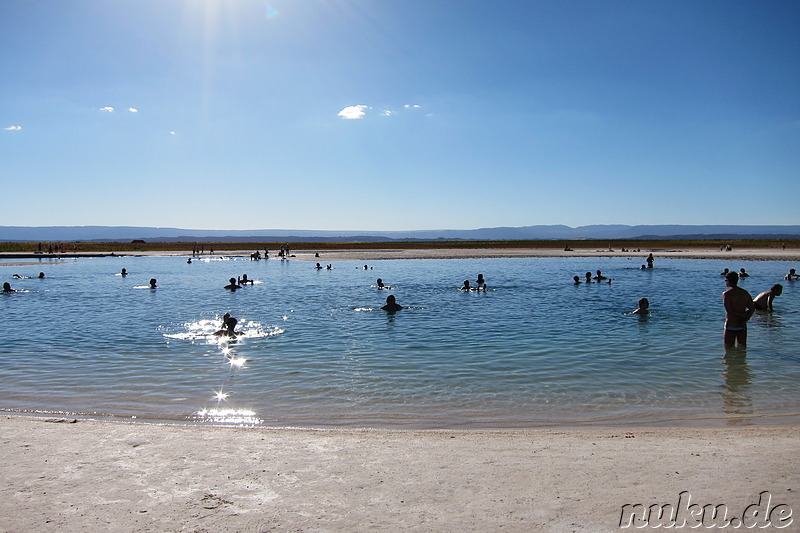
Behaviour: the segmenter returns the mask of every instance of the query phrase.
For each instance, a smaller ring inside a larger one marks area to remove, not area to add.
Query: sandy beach
[[[241,532],[282,531],[499,531],[594,532],[619,531],[623,505],[677,505],[690,494],[692,505],[727,505],[727,519],[740,518],[752,503],[800,512],[800,426],[795,424],[721,427],[477,430],[329,430],[207,427],[5,415],[0,416],[0,447],[4,459],[0,468],[0,532],[142,531]],[[598,256],[646,257],[646,251],[507,249],[343,250],[321,252],[293,251],[296,260],[319,261],[479,257]],[[672,257],[748,260],[800,260],[798,250],[753,249],[724,252],[709,250],[656,250],[656,259]],[[775,511],[771,527],[800,532],[800,521]],[[150,254],[186,256],[186,252],[162,253]]]
[[[800,509],[800,427],[771,427],[465,431],[309,430],[166,426],[79,420],[3,416],[0,420],[0,446],[3,456],[0,508],[0,530],[7,532],[38,531],[244,531],[521,531],[586,532],[618,531],[623,504],[678,505],[680,494],[688,491],[693,505],[727,505],[728,519],[737,518],[767,490],[771,496],[770,509],[783,503],[793,510]],[[784,531],[798,531],[796,518],[780,522]]]

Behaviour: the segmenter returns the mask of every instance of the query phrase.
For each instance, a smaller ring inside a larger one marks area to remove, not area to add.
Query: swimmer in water
[[[575,275],[574,277],[573,275],[573,280],[575,285],[581,284],[582,282],[579,276]]]
[[[773,311],[773,302],[775,297],[781,295],[783,288],[781,284],[775,284],[770,290],[760,293],[753,301],[756,310],[764,310]]]
[[[477,281],[476,279],[476,284],[480,287],[484,287],[485,289],[486,283],[483,274],[478,274]]]
[[[123,277],[127,276],[127,270],[124,268],[122,268],[120,275]]]
[[[729,272],[729,270],[728,268],[724,268],[724,270],[719,274],[722,276],[727,276]],[[738,276],[737,279],[738,281]]]
[[[631,314],[645,315],[649,314],[649,306],[650,306],[648,298],[641,298],[638,302],[638,306],[636,310],[634,310]]]
[[[318,271],[319,270],[323,268],[319,262],[317,262],[315,267]]]
[[[470,284],[469,280],[464,280],[464,282],[460,290],[464,291],[468,291],[471,290]]]
[[[744,277],[749,277],[749,275],[750,274],[746,273],[745,268],[740,268],[739,277],[740,279]]]
[[[237,280],[239,284],[245,284],[249,283],[253,286],[254,282],[253,280],[248,278],[247,274],[243,274],[240,280]]]
[[[227,313],[223,320],[223,328],[214,333],[215,336],[225,336],[234,337],[243,333],[236,332],[235,328],[238,322],[237,319],[233,317]]]
[[[584,280],[585,283],[593,283],[592,280],[592,273],[590,272],[586,272]]]
[[[153,289],[157,288],[157,284],[156,286],[157,281],[155,278],[151,278],[149,282],[150,284],[150,288]]]
[[[649,253],[648,257],[646,258],[647,268],[653,269],[654,258],[652,253]]]
[[[40,272],[38,276],[39,279],[41,279],[45,278],[45,276],[44,272]]]
[[[596,276],[593,278],[596,279],[598,281],[600,281],[608,279],[607,277],[603,276],[601,270],[597,270],[596,272]]]
[[[796,274],[796,269],[792,268],[789,272],[784,278],[785,280],[789,281],[793,281],[799,279],[800,279],[800,275]]]
[[[377,278],[376,282],[379,289],[381,289],[385,288],[385,286],[381,278]]]
[[[386,311],[393,312],[399,310],[404,308],[396,303],[395,295],[389,295],[386,300],[386,304],[381,309]]]
[[[223,288],[233,291],[234,291],[243,287],[235,282],[237,282],[236,278],[230,278],[229,281],[229,285],[227,285]]]
[[[3,284],[3,288],[2,292],[5,293],[17,292],[17,291],[11,288],[10,283],[6,282],[4,283]]]

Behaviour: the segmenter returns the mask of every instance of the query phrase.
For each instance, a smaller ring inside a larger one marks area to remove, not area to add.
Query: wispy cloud
[[[363,118],[366,114],[366,110],[370,107],[366,105],[355,105],[346,107],[339,112],[338,115],[339,116],[346,119],[359,119]]]
[[[138,111],[138,109],[133,107],[129,107],[128,110],[129,112],[133,113],[137,113]]]
[[[394,111],[390,110],[385,110],[379,114],[382,116],[388,116],[386,117],[392,116],[398,114]]]
[[[114,110],[114,108],[110,106],[108,106],[100,108],[100,111],[107,112],[113,112]]]
[[[416,108],[420,108],[420,105],[414,104],[406,104],[403,106],[407,109]]]
[[[4,130],[11,131],[17,131],[22,130],[22,126],[16,125],[10,125],[12,126],[5,127]]]

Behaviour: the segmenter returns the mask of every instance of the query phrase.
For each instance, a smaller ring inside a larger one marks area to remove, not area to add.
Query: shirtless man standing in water
[[[723,302],[726,312],[726,319],[724,329],[724,343],[726,347],[733,347],[736,342],[741,347],[746,347],[747,331],[747,322],[754,313],[755,307],[751,295],[745,290],[738,287],[738,281],[739,275],[735,272],[729,272],[726,276],[726,283],[729,288],[723,292]]]

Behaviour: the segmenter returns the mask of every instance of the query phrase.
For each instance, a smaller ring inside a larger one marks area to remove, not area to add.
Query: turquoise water
[[[401,260],[364,262],[346,261],[318,271],[311,262],[235,258],[187,261],[178,257],[31,260],[28,266],[0,264],[0,278],[23,292],[0,295],[5,326],[0,347],[0,411],[52,413],[193,423],[315,427],[515,427],[636,424],[731,424],[785,421],[800,414],[800,284],[781,281],[793,262],[737,262],[657,258],[655,270],[639,271],[643,258],[552,258]],[[724,313],[721,303],[723,267],[752,273],[740,284],[754,295],[780,282],[785,286],[772,314],[758,313],[751,320],[748,351],[726,355],[721,343]],[[236,317],[245,335],[230,341],[212,335],[226,311]],[[614,282],[574,286],[571,277],[599,269]],[[458,291],[464,279],[474,280],[483,272],[490,289],[484,293]],[[228,279],[246,273],[258,282],[231,293],[223,288]],[[407,308],[391,315],[380,309],[389,293]],[[651,316],[628,315],[642,296],[651,300]],[[12,274],[35,276],[44,270],[45,279],[13,279]],[[387,291],[374,287],[377,278],[394,287]],[[147,288],[149,278],[158,278],[158,289]],[[129,276],[117,275],[124,266]]]

